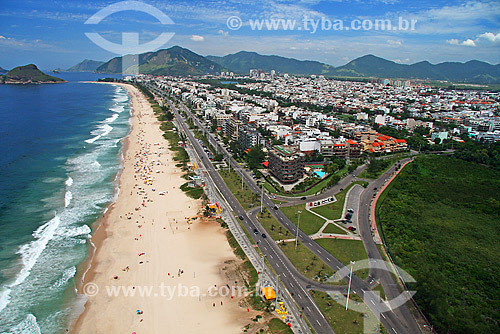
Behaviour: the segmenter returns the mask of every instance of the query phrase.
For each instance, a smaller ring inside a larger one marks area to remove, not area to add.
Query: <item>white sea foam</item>
[[[68,238],[76,237],[84,235],[89,236],[91,232],[90,226],[86,225],[81,225],[83,226],[70,227],[63,229],[58,230],[55,234],[59,237]]]
[[[12,288],[24,282],[25,279],[30,275],[30,271],[36,263],[41,254],[46,247],[48,243],[53,237],[57,228],[61,223],[58,215],[56,213],[55,217],[48,222],[38,228],[33,234],[35,240],[20,247],[18,252],[21,256],[22,264],[22,269],[18,274],[14,282],[5,286],[5,289],[0,297],[0,312],[7,306],[10,301],[10,293]]]
[[[105,124],[102,126],[103,134],[102,132],[101,136],[105,136],[109,134],[113,129],[114,128],[107,124]]]
[[[98,135],[94,137],[86,140],[84,141],[87,143],[93,143],[104,136],[108,135],[113,129],[111,126],[105,123],[105,124],[100,125],[97,129],[92,131],[91,134],[93,135]]]
[[[71,267],[66,269],[63,273],[61,277],[53,284],[51,288],[54,289],[62,287],[72,278],[75,276],[76,272],[76,267],[74,266]]]
[[[65,197],[65,207],[68,207],[70,204],[73,197],[72,192],[68,190],[67,192],[66,190]]]
[[[120,113],[124,111],[124,106],[119,106],[121,105],[110,108],[110,110],[115,112],[119,114]]]
[[[41,334],[41,332],[40,328],[37,323],[36,317],[32,314],[30,314],[32,313],[28,314],[24,321],[23,321],[14,327],[11,332],[17,334]]]
[[[103,122],[106,123],[111,123],[115,121],[117,119],[119,115],[119,113],[116,113],[114,114],[110,117],[104,120]]]
[[[93,143],[100,138],[101,138],[101,135],[99,135],[90,139],[85,140],[85,142],[90,144]]]
[[[112,99],[114,100],[112,101],[117,102],[125,102],[128,100],[128,96],[125,92],[125,94],[122,93],[121,95],[120,93]]]
[[[65,181],[66,186],[69,187],[73,184],[73,179],[71,177],[67,177],[69,178]]]

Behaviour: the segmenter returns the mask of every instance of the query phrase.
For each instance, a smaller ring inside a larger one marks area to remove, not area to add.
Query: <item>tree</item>
[[[333,175],[329,181],[328,180],[327,187],[331,187],[338,183],[340,181],[341,177],[340,175]]]
[[[247,157],[248,165],[250,169],[254,169],[258,168],[265,158],[265,154],[263,151],[261,146],[254,146],[248,153]]]

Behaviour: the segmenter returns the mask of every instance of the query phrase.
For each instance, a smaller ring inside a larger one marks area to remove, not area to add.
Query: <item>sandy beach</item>
[[[188,198],[179,188],[186,180],[181,178],[183,172],[176,166],[150,104],[136,88],[130,85],[120,84],[130,94],[133,111],[132,128],[124,148],[124,166],[119,181],[119,195],[101,220],[92,240],[97,247],[79,288],[80,293],[86,292],[89,296],[83,312],[71,329],[71,333],[133,333],[142,334],[165,333],[239,333],[253,314],[238,306],[238,298],[230,298],[234,294],[221,287],[243,285],[238,279],[227,275],[227,268],[237,261],[219,225],[213,222],[201,221],[201,201]],[[188,224],[188,217],[199,217]]]

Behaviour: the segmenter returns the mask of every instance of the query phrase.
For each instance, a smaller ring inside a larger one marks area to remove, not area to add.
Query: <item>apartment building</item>
[[[302,178],[304,171],[304,156],[299,153],[296,148],[287,146],[275,146],[269,150],[269,171],[281,184],[290,184],[296,182]]]

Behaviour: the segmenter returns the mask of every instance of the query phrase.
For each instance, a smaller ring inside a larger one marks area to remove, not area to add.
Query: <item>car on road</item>
[[[347,228],[351,231],[356,231],[356,228],[352,226],[350,226]]]
[[[354,213],[354,210],[351,208],[350,207],[347,211],[350,213]]]
[[[267,237],[266,234],[263,233],[262,236],[262,238],[266,238]]]
[[[259,230],[255,229],[253,231],[255,235],[258,235],[258,231]]]
[[[242,216],[237,217],[241,220],[244,220],[244,217]]]
[[[306,200],[306,197],[304,196],[300,198],[302,199],[300,200]]]
[[[274,210],[278,210],[278,207],[276,206],[273,207]]]

